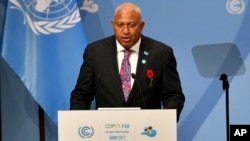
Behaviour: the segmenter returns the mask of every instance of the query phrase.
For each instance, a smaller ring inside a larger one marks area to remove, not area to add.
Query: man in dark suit
[[[92,101],[95,97],[96,103],[96,108],[103,107],[139,107],[143,109],[159,109],[163,107],[165,109],[177,109],[177,117],[178,119],[184,105],[185,98],[182,91],[180,79],[178,74],[176,61],[173,52],[172,48],[160,42],[145,36],[141,34],[144,26],[142,19],[140,8],[131,3],[124,3],[116,8],[112,22],[112,26],[114,31],[114,35],[94,42],[87,46],[84,53],[84,62],[81,67],[79,76],[75,87],[71,94],[70,103],[70,110],[83,109],[89,109]],[[124,81],[121,77],[122,67],[122,63],[124,51],[129,49],[130,50],[128,70],[129,70],[129,74],[126,79],[129,81],[127,86],[123,86]],[[125,91],[128,91],[128,97],[124,96]],[[123,90],[123,88],[128,86],[130,90]]]

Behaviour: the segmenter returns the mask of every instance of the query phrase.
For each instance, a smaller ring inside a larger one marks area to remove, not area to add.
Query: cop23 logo
[[[33,32],[38,35],[43,34],[47,35],[53,33],[58,33],[62,32],[67,29],[74,27],[77,23],[81,21],[81,19],[79,11],[77,7],[77,4],[71,0],[10,0],[11,4],[10,8],[19,10],[23,13],[24,17],[24,24],[27,23]]]
[[[245,9],[245,4],[243,0],[227,0],[226,7],[227,11],[231,14],[241,14]]]

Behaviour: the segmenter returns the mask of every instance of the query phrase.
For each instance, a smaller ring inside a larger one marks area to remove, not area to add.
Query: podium
[[[177,141],[177,129],[176,110],[172,109],[169,110],[165,109],[149,110],[127,109],[106,109],[104,110],[78,110],[58,111],[58,140],[61,141]]]

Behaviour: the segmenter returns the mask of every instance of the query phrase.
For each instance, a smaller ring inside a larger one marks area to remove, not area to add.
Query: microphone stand
[[[147,106],[144,99],[141,87],[139,84],[139,83],[136,78],[136,76],[133,72],[131,75],[134,80],[134,84],[135,82],[139,90],[139,93],[141,97],[143,104],[144,108],[147,109]]]
[[[225,89],[226,95],[226,125],[227,137],[227,141],[231,140],[230,139],[230,133],[229,118],[229,84],[227,79],[227,75],[225,74],[221,74],[220,79],[221,81],[222,79],[222,87],[224,91]]]

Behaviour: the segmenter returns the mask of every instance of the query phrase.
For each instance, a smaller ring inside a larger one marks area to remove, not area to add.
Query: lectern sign
[[[177,141],[176,124],[176,110],[113,110],[90,110],[68,111],[58,111],[58,131],[59,141],[67,141],[71,140],[76,141],[136,141],[134,140],[143,141]]]

